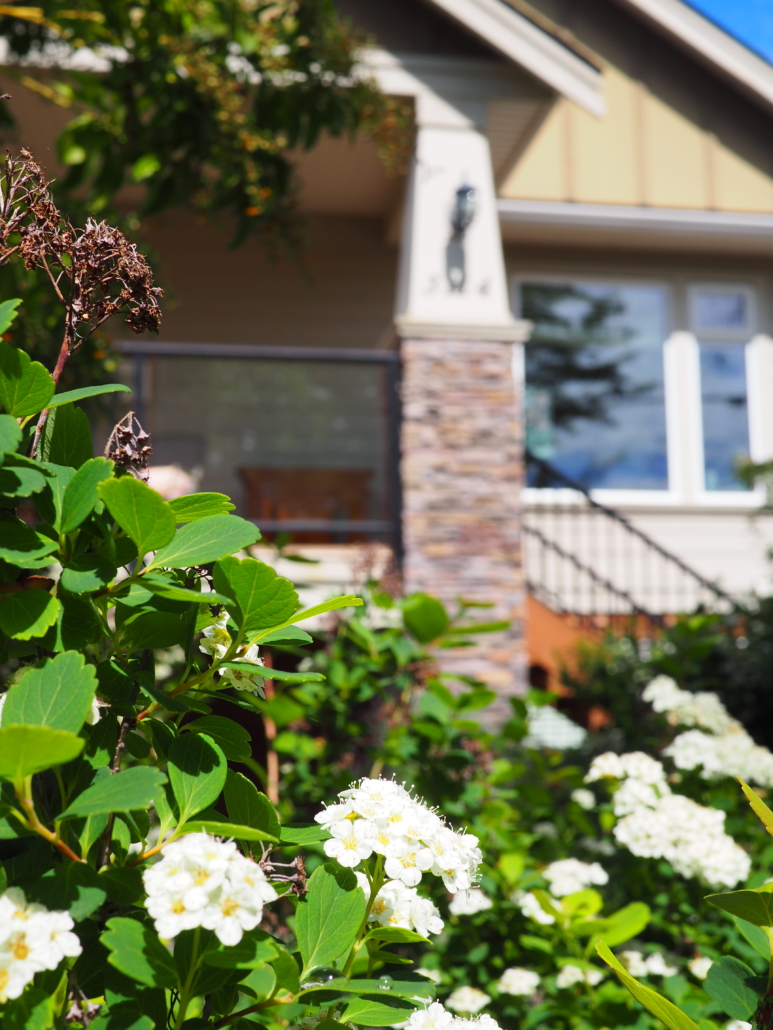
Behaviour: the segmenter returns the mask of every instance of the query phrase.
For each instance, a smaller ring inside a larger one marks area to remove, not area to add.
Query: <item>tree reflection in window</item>
[[[528,449],[588,488],[639,489],[668,489],[668,473],[664,391],[663,345],[665,337],[665,297],[662,287],[569,282],[565,283],[524,283],[521,292],[521,314],[535,325],[526,350],[526,432]],[[544,485],[533,472],[530,485]]]

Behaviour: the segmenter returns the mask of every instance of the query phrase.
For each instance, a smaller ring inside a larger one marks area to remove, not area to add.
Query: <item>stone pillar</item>
[[[524,595],[520,534],[520,494],[523,478],[523,450],[519,410],[513,378],[513,343],[442,339],[404,339],[402,343],[403,373],[403,416],[402,449],[404,572],[406,592],[425,591],[441,598],[452,612],[459,597],[494,604],[494,608],[472,614],[472,618],[512,620],[508,632],[482,635],[474,648],[442,651],[443,668],[482,679],[502,695],[496,716],[508,716],[507,696],[521,692],[526,679],[523,637]]]

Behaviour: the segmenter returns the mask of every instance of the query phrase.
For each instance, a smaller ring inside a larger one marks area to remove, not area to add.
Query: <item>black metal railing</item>
[[[240,368],[239,376],[247,375],[255,362],[271,376],[277,385],[270,399],[294,408],[299,419],[325,406],[312,395],[321,388],[333,415],[341,415],[351,403],[345,370],[359,365],[370,384],[373,401],[360,401],[360,415],[365,408],[370,414],[369,431],[377,436],[369,457],[378,494],[364,513],[354,514],[343,503],[335,506],[334,517],[320,517],[312,502],[308,512],[292,512],[291,505],[286,515],[254,518],[264,533],[286,535],[302,540],[321,538],[343,543],[364,538],[388,542],[399,561],[402,552],[399,459],[401,410],[400,395],[401,364],[398,351],[371,349],[122,340],[116,345],[121,354],[134,362],[132,404],[156,443],[164,439],[158,410],[164,403],[157,388],[149,384],[164,362],[178,362],[181,371],[187,362],[203,370],[221,371],[225,366]],[[283,436],[266,415],[259,397],[238,412],[231,407],[227,388],[220,393],[212,392],[212,403],[221,407],[220,426],[248,415],[260,441]],[[342,461],[340,445],[321,414],[307,435],[317,447],[316,468],[335,464],[334,472],[346,471],[346,460]],[[164,374],[166,394],[173,403],[183,403],[188,389],[188,405],[201,402],[194,372],[186,382],[176,383],[167,368]],[[279,449],[258,464],[283,467]],[[284,468],[291,469],[299,463],[297,459],[284,462]],[[173,447],[163,461],[176,461]],[[202,489],[207,489],[207,475],[213,475],[208,464]],[[329,367],[326,373],[313,373],[323,365]],[[331,366],[339,366],[341,374],[331,374]],[[238,501],[239,485],[231,491]],[[211,412],[201,411],[202,420]]]
[[[530,482],[536,486],[525,504],[523,526],[527,587],[531,595],[559,614],[571,614],[584,618],[639,616],[660,625],[667,616],[699,610],[730,610],[738,607],[737,601],[631,523],[623,514],[594,500],[588,490],[528,451],[526,456]]]

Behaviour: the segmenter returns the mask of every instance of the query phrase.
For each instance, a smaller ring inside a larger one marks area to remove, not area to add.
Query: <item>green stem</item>
[[[192,990],[198,966],[199,957],[200,929],[198,926],[194,931],[193,948],[191,962],[187,977],[180,996],[178,1011],[174,1026],[174,1030],[180,1030],[185,1020],[187,1009],[191,999]]]
[[[371,881],[371,889],[362,923],[343,970],[343,975],[348,976],[354,961],[355,957],[361,946],[361,942],[368,929],[368,920],[378,893],[383,885],[385,878],[383,870],[384,857],[379,855],[376,864]]]

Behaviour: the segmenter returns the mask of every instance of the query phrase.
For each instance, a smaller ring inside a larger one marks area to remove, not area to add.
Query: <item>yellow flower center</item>
[[[29,946],[23,940],[19,940],[11,947],[11,951],[15,959],[22,961],[28,957],[30,950]]]
[[[172,905],[172,913],[179,915],[185,912],[185,908],[184,904],[182,900],[178,899]]]
[[[235,899],[228,897],[223,900],[220,907],[224,916],[228,917],[233,915],[239,909],[239,903]]]

